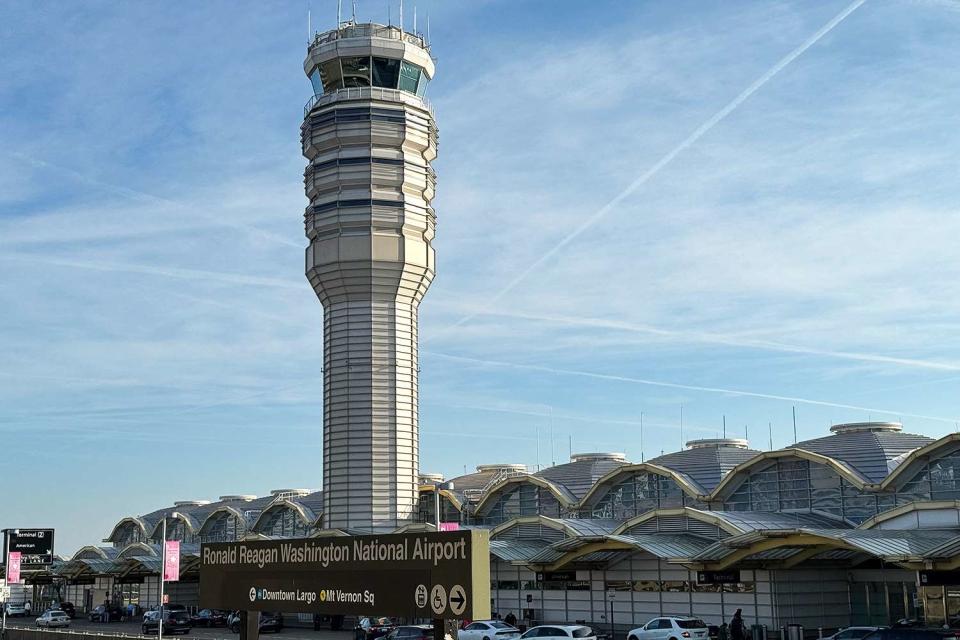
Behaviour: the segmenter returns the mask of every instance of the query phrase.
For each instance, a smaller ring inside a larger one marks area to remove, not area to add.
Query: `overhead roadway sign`
[[[415,618],[454,619],[488,619],[490,615],[489,532],[484,530],[309,538],[305,539],[201,544],[200,555],[200,607],[254,611],[284,611],[310,613],[404,616]]]
[[[19,552],[21,556],[21,562],[24,567],[32,565],[47,565],[52,564],[54,551],[54,529],[25,529],[21,528],[16,530],[8,530],[4,547],[4,558],[8,552]]]

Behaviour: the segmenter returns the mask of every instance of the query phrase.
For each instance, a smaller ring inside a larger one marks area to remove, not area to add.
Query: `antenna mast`
[[[792,408],[793,426],[794,444],[798,443],[797,442],[797,431],[796,414],[796,410],[794,405]]]

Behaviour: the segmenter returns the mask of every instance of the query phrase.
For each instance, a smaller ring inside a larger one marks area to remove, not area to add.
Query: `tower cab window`
[[[330,93],[342,88],[367,87],[379,87],[391,89],[399,89],[422,97],[426,90],[428,79],[422,68],[417,65],[405,61],[380,57],[345,57],[324,62],[310,73],[310,78],[315,94]]]

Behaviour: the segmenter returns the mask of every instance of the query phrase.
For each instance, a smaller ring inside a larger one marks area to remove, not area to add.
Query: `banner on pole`
[[[459,522],[441,522],[439,531],[444,532],[459,531],[460,527]]]
[[[7,584],[20,584],[21,563],[22,557],[21,552],[9,552],[8,557],[9,562],[6,571],[6,580]]]
[[[180,573],[180,541],[165,541],[165,558],[163,570],[163,580],[166,582],[174,582],[179,581]]]

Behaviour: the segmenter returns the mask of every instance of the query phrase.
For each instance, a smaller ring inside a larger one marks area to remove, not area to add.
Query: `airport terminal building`
[[[901,618],[924,617],[930,625],[960,616],[960,434],[937,439],[906,433],[895,423],[861,423],[834,426],[830,435],[773,451],[756,451],[739,439],[697,440],[682,450],[636,464],[619,454],[577,454],[567,463],[532,472],[517,464],[490,464],[443,484],[437,475],[422,475],[416,519],[398,531],[434,530],[434,500],[441,499],[441,521],[491,530],[491,610],[534,622],[586,621],[603,630],[616,629],[618,635],[659,615],[695,615],[717,625],[742,607],[747,623],[759,622],[775,629],[793,622],[811,629],[860,624],[887,624]],[[324,528],[323,492],[281,489],[263,497],[244,495],[223,496],[215,502],[183,501],[162,509],[122,516],[101,543],[82,548],[70,559],[26,576],[39,599],[57,597],[87,608],[105,601],[147,608],[158,604],[161,530],[166,519],[167,538],[181,541],[184,556],[181,582],[167,585],[173,603],[197,605],[199,544],[203,542],[347,535],[369,531]]]

